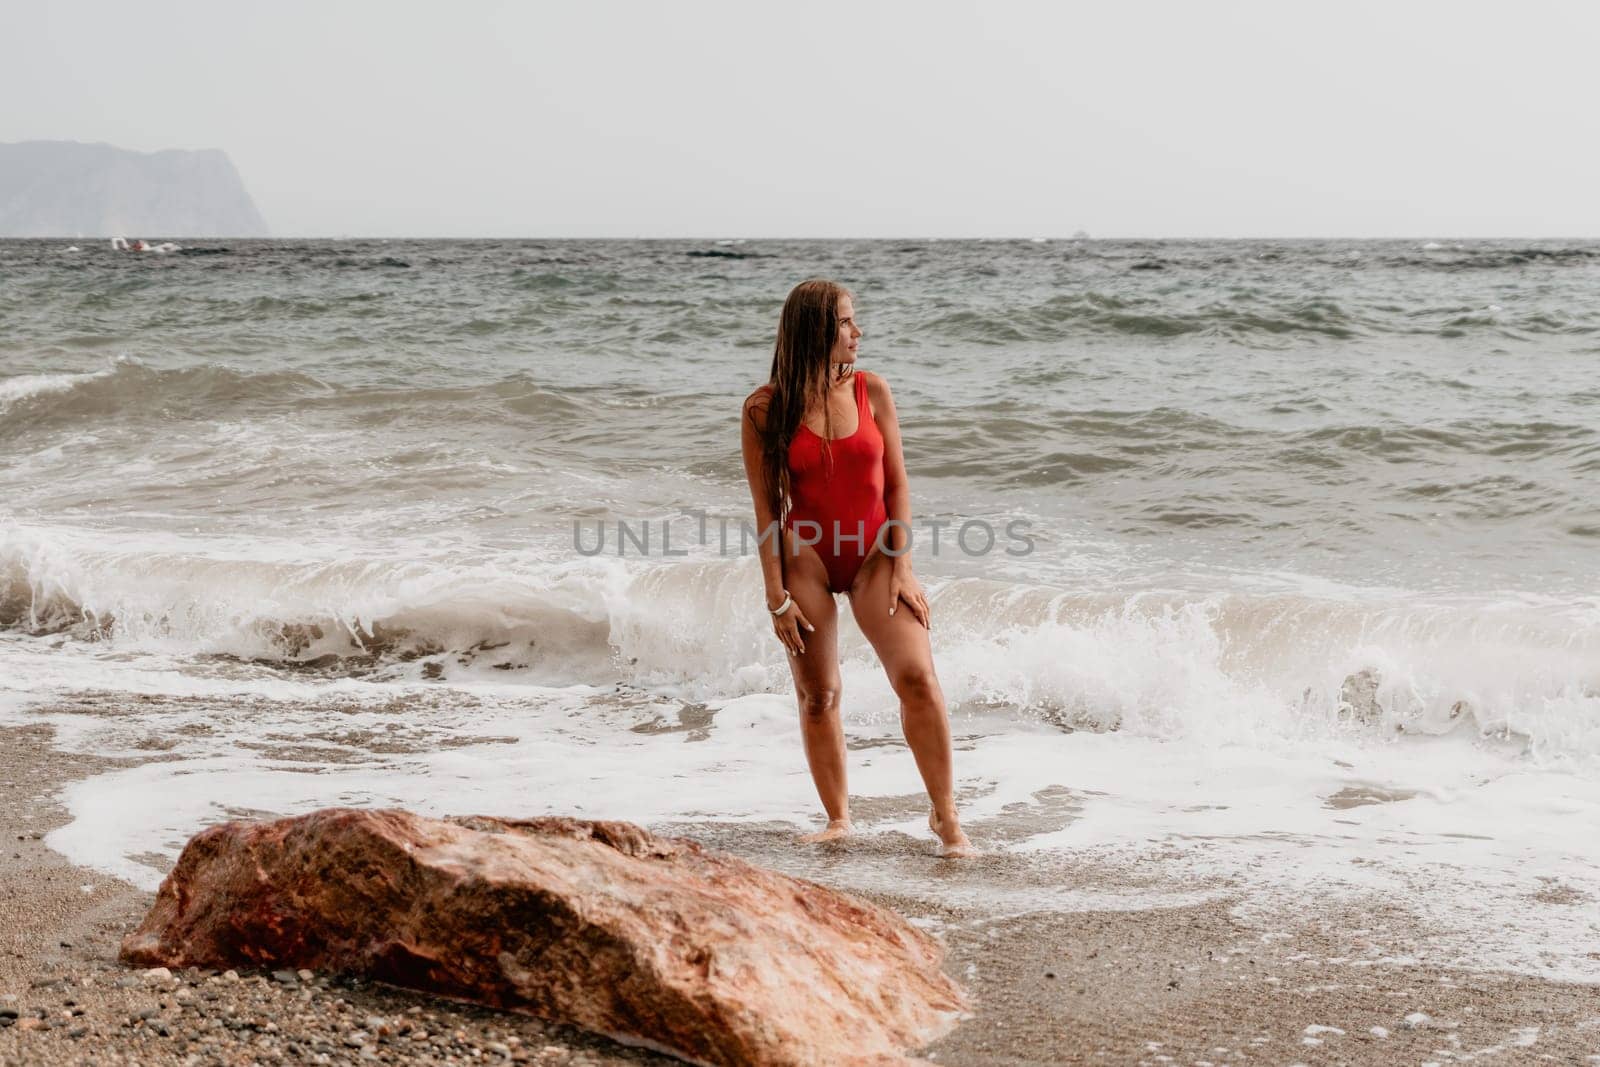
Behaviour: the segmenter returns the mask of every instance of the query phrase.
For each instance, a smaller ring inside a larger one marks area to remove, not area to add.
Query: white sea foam
[[[103,376],[103,372],[86,374],[44,374],[22,375],[0,378],[0,414],[16,402],[33,396],[66,391],[85,381]]]
[[[1600,900],[1600,850],[1589,831],[1600,808],[1595,605],[1533,596],[1450,601],[1279,581],[1232,591],[1077,595],[1054,589],[952,579],[930,583],[935,653],[954,713],[965,816],[977,838],[1047,865],[1080,858],[1165,873],[1139,889],[1066,889],[1048,876],[1002,886],[976,878],[929,881],[927,893],[953,904],[1006,909],[1140,907],[1232,898],[1246,921],[1277,922],[1307,899],[1390,902],[1427,920],[1426,959],[1600,981],[1584,901]],[[689,820],[809,823],[817,802],[798,747],[786,667],[745,593],[758,583],[754,560],[639,561],[521,557],[341,560],[334,549],[171,536],[115,546],[88,533],[50,537],[13,525],[0,558],[12,600],[62,598],[109,628],[0,635],[0,721],[53,723],[64,748],[117,756],[171,757],[70,785],[63,796],[73,817],[49,842],[75,861],[149,887],[196,829],[232,815],[301,812],[332,804],[399,805],[428,813],[573,814],[667,824]],[[919,814],[862,816],[865,829],[925,836],[915,766],[897,739],[895,695],[845,610],[840,639],[855,796]],[[868,890],[924,883],[921,852],[894,860],[830,866],[828,879]],[[374,659],[321,673],[285,668],[320,652],[359,653],[378,633],[411,631]],[[319,619],[325,633],[291,656],[282,635]],[[1377,937],[1370,964],[1401,955]],[[1365,670],[1374,681],[1354,694],[1347,680]]]
[[[1425,919],[1420,959],[1600,981],[1586,902],[1600,899],[1600,847],[1589,830],[1600,811],[1600,781],[1565,772],[1536,770],[1466,741],[1409,737],[1378,746],[1353,739],[1278,751],[1242,745],[1077,732],[967,711],[954,717],[964,816],[980,843],[1041,861],[1135,865],[1147,875],[1136,888],[1068,889],[1049,877],[988,885],[980,878],[930,879],[932,856],[912,846],[900,860],[831,864],[826,876],[840,884],[905,891],[908,879],[933,900],[1006,909],[1130,908],[1227,898],[1247,923],[1278,924],[1313,900],[1360,904],[1373,900]],[[152,888],[189,834],[228,817],[298,813],[329,805],[400,806],[430,814],[566,814],[664,824],[702,820],[809,825],[818,807],[799,747],[790,696],[763,692],[692,706],[637,690],[588,686],[542,687],[488,680],[448,685],[259,679],[238,684],[256,696],[220,696],[226,685],[182,682],[182,698],[112,697],[94,709],[5,710],[6,720],[52,723],[64,748],[117,756],[147,755],[154,744],[168,759],[94,777],[65,789],[73,821],[48,837],[49,844],[77,862]],[[865,831],[926,837],[916,767],[897,739],[891,696],[867,691],[848,700],[852,789],[860,810],[872,811],[873,798],[908,806],[914,815],[857,816]],[[1380,930],[1365,961],[1376,965],[1398,956]]]
[[[106,689],[123,685],[114,675],[143,653],[184,661],[221,655],[246,663],[319,666],[387,680],[467,680],[491,670],[526,684],[625,683],[688,699],[723,699],[787,685],[788,671],[748,590],[760,587],[754,558],[647,561],[603,557],[568,559],[448,543],[383,546],[147,533],[132,537],[0,523],[0,612],[14,628],[67,638],[54,681],[38,678],[45,690],[81,685],[82,666],[65,653],[79,647],[107,666]],[[1428,598],[1399,591],[1346,591],[1327,585],[1274,593],[1257,578],[1242,589],[1074,593],[1055,588],[963,579],[929,580],[935,652],[947,694],[958,706],[1006,708],[1024,720],[1159,738],[1295,746],[1358,735],[1465,734],[1543,764],[1600,765],[1600,605],[1593,600],[1501,596]],[[841,648],[846,686],[878,697],[888,692],[873,655],[841,600]]]

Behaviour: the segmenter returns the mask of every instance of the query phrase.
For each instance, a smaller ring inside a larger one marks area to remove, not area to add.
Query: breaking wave
[[[1312,740],[1334,729],[1372,735],[1467,733],[1515,746],[1531,758],[1600,758],[1600,602],[1277,594],[1086,593],[962,578],[933,587],[938,659],[947,694],[960,706],[1004,708],[1060,727],[1225,741]],[[132,546],[86,532],[11,525],[0,529],[0,627],[25,634],[195,657],[224,657],[274,669],[384,678],[446,679],[481,672],[542,683],[660,686],[704,700],[788,686],[788,675],[749,592],[759,586],[754,560],[698,560],[668,564],[599,558],[557,563],[501,556],[465,563],[361,556],[296,559],[292,547],[185,543]],[[848,625],[842,643],[847,673],[876,674],[870,651]]]

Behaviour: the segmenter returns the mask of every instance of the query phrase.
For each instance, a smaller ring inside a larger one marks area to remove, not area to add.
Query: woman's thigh
[[[934,670],[928,631],[904,602],[897,604],[894,614],[890,615],[890,582],[893,570],[891,557],[875,551],[865,562],[849,593],[851,610],[860,630],[874,649],[892,684],[903,678]]]
[[[790,595],[813,626],[815,631],[800,630],[805,652],[798,655],[786,655],[795,683],[798,696],[838,690],[840,683],[838,659],[838,609],[834,596],[828,589],[828,578],[823,562],[814,548],[794,538],[791,531],[785,531],[785,562],[787,587]]]

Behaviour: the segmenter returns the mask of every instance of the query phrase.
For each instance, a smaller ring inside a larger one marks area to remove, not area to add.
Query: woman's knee
[[[838,712],[840,697],[840,686],[836,683],[807,687],[797,692],[797,701],[800,713],[803,718],[814,719],[825,718]]]
[[[891,686],[904,707],[936,707],[942,710],[943,694],[932,664],[918,664],[897,670],[891,680]]]

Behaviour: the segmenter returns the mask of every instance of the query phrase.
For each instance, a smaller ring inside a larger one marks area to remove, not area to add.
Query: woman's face
[[[863,332],[856,323],[852,298],[847,295],[839,295],[836,311],[838,326],[837,335],[830,356],[830,362],[836,364],[856,362],[858,344]]]

